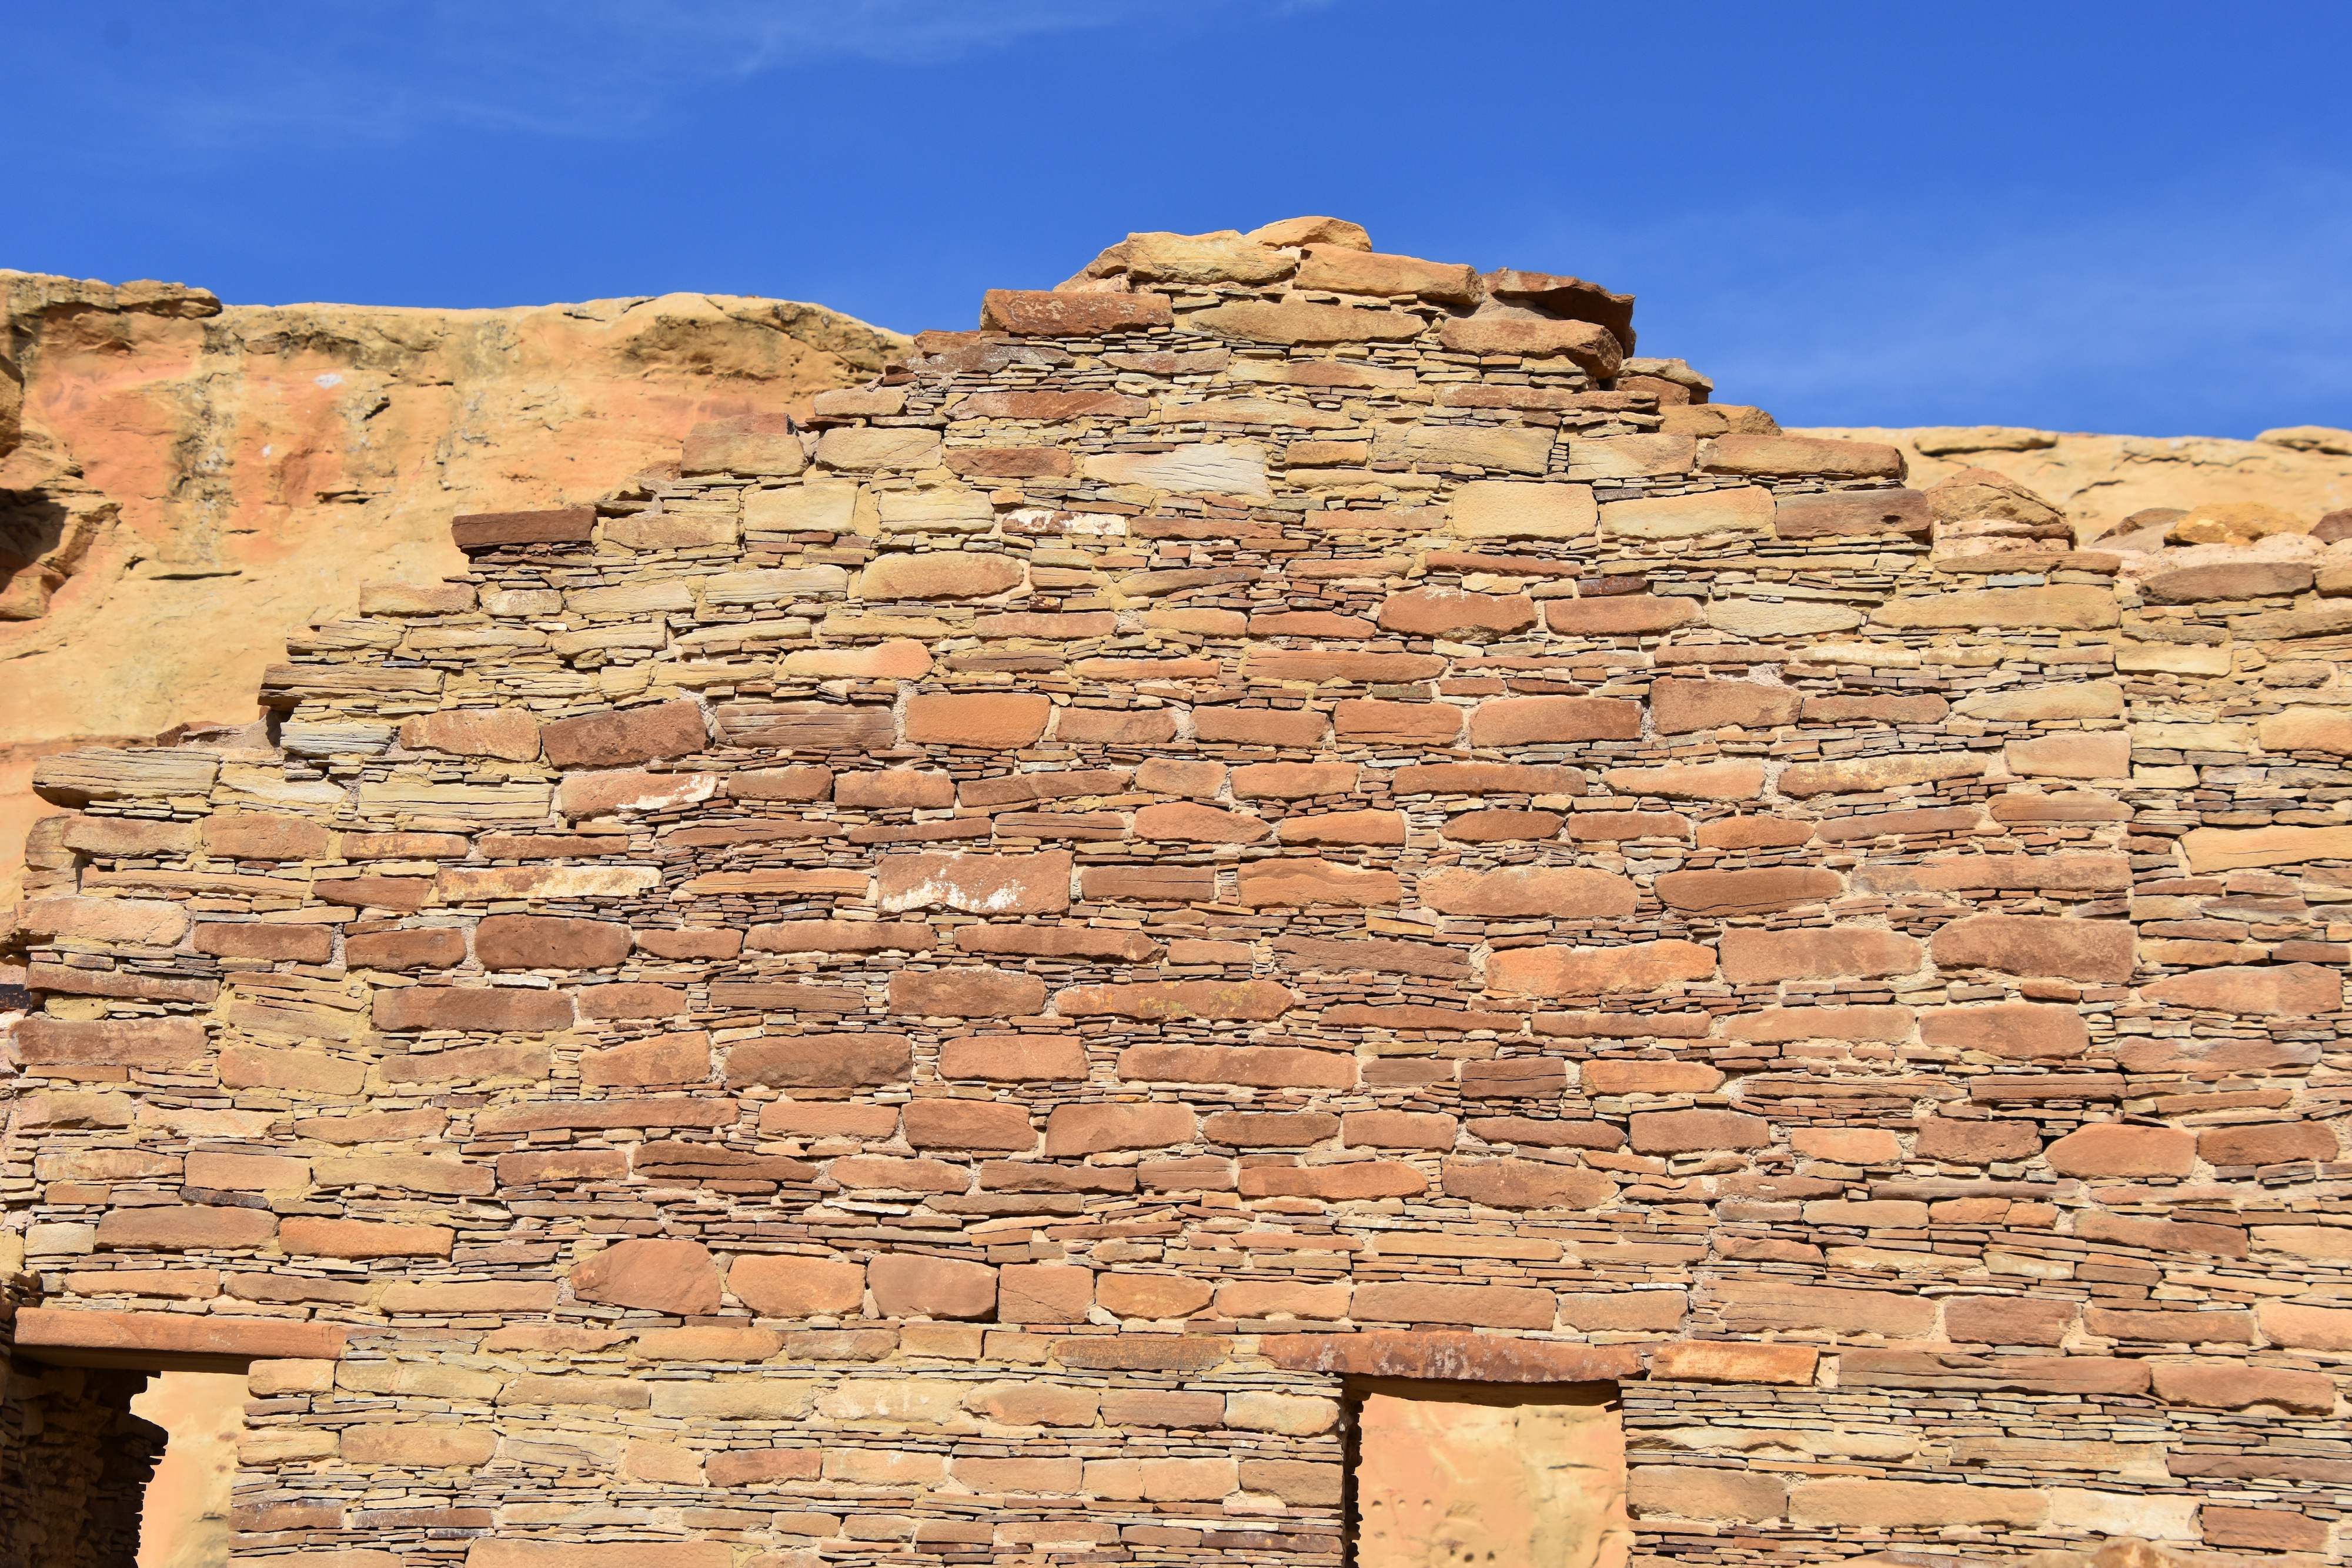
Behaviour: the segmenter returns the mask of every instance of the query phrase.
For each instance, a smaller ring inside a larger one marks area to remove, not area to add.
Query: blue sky
[[[2344,88],[2352,13],[2346,4],[1645,5],[1441,4],[1381,0],[1013,0],[961,5],[897,0],[144,0],[0,1],[11,53],[12,196],[0,221],[0,265],[117,280],[152,276],[205,286],[232,301],[496,306],[692,289],[814,299],[898,329],[971,325],[983,287],[1052,285],[1130,229],[1247,227],[1286,214],[1328,212],[1365,224],[1382,250],[1579,274],[1637,294],[1643,350],[1681,356],[1790,424],[1990,423],[2165,435],[2352,423],[2352,122]]]

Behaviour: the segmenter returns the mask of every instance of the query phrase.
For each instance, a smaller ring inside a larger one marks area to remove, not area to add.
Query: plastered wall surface
[[[813,1568],[821,1562],[1332,1563],[1341,1551],[1351,1377],[1594,1388],[1623,1436],[1629,1558],[1801,1563],[1902,1549],[2004,1559],[2134,1540],[2204,1560],[2326,1561],[2352,1479],[2341,1383],[2352,1351],[2341,986],[2352,878],[2344,564],[2326,527],[2204,518],[2240,542],[2084,548],[2047,500],[1985,469],[1916,487],[1893,445],[1788,435],[1671,361],[1632,358],[1631,300],[1574,279],[1382,256],[1349,225],[1307,219],[1251,236],[1135,235],[1060,291],[991,293],[980,332],[924,334],[874,383],[817,397],[806,427],[742,419],[697,428],[674,481],[587,506],[457,517],[463,575],[363,590],[358,614],[306,632],[262,682],[270,724],[194,746],[71,752],[39,764],[24,949],[36,1009],[14,1031],[7,1232],[38,1288],[15,1321],[20,1356],[110,1346],[255,1358],[232,1522],[237,1561],[338,1553],[335,1568]]]

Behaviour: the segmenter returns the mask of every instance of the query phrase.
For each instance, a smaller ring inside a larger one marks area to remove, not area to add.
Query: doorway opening
[[[0,1568],[227,1568],[230,1544],[230,1508],[247,1396],[246,1375],[214,1358],[201,1369],[58,1364],[30,1359],[21,1348],[0,1366]],[[122,1358],[103,1354],[88,1359],[111,1364]]]
[[[1360,1378],[1347,1385],[1350,1415],[1346,1485],[1347,1568],[1516,1568],[1533,1563],[1550,1568],[1626,1568],[1633,1540],[1627,1511],[1625,1452],[1617,1386],[1610,1383],[1539,1385]]]

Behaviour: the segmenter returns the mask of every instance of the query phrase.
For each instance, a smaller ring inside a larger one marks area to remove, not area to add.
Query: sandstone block
[[[1964,918],[1939,928],[1930,943],[1936,964],[1946,968],[1978,967],[2021,975],[2054,976],[2091,981],[2128,981],[2135,965],[2136,936],[2132,926],[2119,922],[2036,916],[1987,915]]]
[[[2044,777],[2072,779],[2123,779],[2130,777],[2131,737],[2121,732],[2061,736],[2007,743],[2003,751],[2010,771],[2022,777]]]
[[[2188,1176],[2194,1164],[2196,1137],[2188,1131],[2114,1124],[2087,1125],[2050,1144],[2043,1152],[2053,1168],[2064,1175],[2082,1176]]]
[[[1727,1470],[1665,1465],[1641,1465],[1630,1472],[1627,1500],[1635,1516],[1735,1521],[1763,1524],[1780,1518],[1787,1511],[1789,1485],[1777,1477]]]
[[[2326,1125],[2316,1121],[2248,1124],[2207,1129],[2198,1134],[2198,1155],[2214,1166],[2265,1166],[2304,1160],[2334,1161],[2338,1155],[2336,1138]]]
[[[1487,356],[1516,355],[1528,358],[1567,358],[1588,373],[1600,378],[1613,377],[1622,363],[1623,349],[1617,336],[1603,327],[1586,321],[1548,319],[1533,316],[1493,314],[1447,319],[1440,325],[1439,343],[1450,351]]]
[[[970,1320],[990,1317],[997,1306],[997,1271],[984,1265],[954,1260],[894,1253],[876,1258],[867,1267],[868,1282],[877,1309],[886,1318],[921,1317]]]
[[[1710,1110],[1635,1113],[1631,1119],[1633,1146],[1638,1153],[1681,1153],[1717,1149],[1767,1148],[1771,1143],[1770,1124],[1762,1118],[1737,1112]]]
[[[443,752],[454,755],[490,757],[517,761],[531,761],[539,756],[541,745],[540,726],[526,710],[506,708],[487,710],[448,710],[411,718],[403,723],[399,743],[409,749]]]
[[[1701,612],[1696,601],[1685,598],[1634,593],[1601,597],[1548,601],[1543,607],[1544,622],[1549,631],[1566,636],[1611,636],[1641,635],[1667,631],[1700,618]]]
[[[1760,931],[1739,929],[1724,932],[1720,944],[1725,977],[1735,983],[1755,983],[1794,978],[1832,978],[1846,976],[1870,977],[1909,974],[1919,967],[1925,953],[1923,944],[1905,935],[1857,926],[1842,926],[1824,930]]]
[[[1642,724],[1640,704],[1613,698],[1544,696],[1486,701],[1473,711],[1469,732],[1473,746],[1502,747],[1605,739],[1638,739]]]
[[[2284,1301],[2265,1301],[2256,1308],[2256,1317],[2264,1338],[2273,1343],[2291,1349],[2335,1352],[2352,1351],[2352,1310],[2304,1305]]]
[[[2277,826],[2251,829],[2198,828],[2182,836],[2192,873],[2202,873],[2227,870],[2297,864],[2311,860],[2352,858],[2352,828]]]
[[[1149,805],[1137,812],[1133,828],[1139,838],[1195,843],[1251,843],[1265,839],[1274,831],[1271,825],[1256,817],[1188,802]]]
[[[1497,993],[1552,997],[1582,996],[1622,990],[1652,990],[1681,981],[1712,979],[1717,967],[1714,949],[1677,939],[1611,947],[1575,949],[1550,947],[1513,949],[1494,955],[1487,966],[1488,986]]]
[[[676,701],[557,721],[541,728],[541,740],[548,760],[559,768],[616,768],[651,760],[688,756],[703,750],[709,740],[699,706],[690,701]]]
[[[618,965],[629,952],[630,939],[627,926],[611,922],[530,915],[496,915],[486,917],[475,929],[476,959],[486,968],[499,970],[550,968],[605,968]]]
[[[1244,863],[1239,874],[1240,899],[1244,907],[1380,906],[1397,904],[1402,898],[1402,883],[1394,872],[1361,868],[1318,860],[1284,859]]]
[[[1192,1144],[1195,1135],[1195,1117],[1190,1107],[1162,1103],[1138,1104],[1059,1105],[1049,1115],[1045,1148],[1047,1157],[1071,1157],[1119,1149],[1160,1149]]]
[[[1601,531],[1614,537],[1650,540],[1689,538],[1727,533],[1764,536],[1772,530],[1775,510],[1770,491],[1756,486],[1738,487],[1607,503],[1599,508],[1598,523]]]
[[[1213,1288],[1206,1282],[1179,1276],[1106,1271],[1096,1278],[1096,1300],[1107,1310],[1120,1317],[1159,1320],[1188,1317],[1209,1305]]]
[[[2167,1403],[2225,1409],[2245,1409],[2267,1405],[2286,1412],[2332,1414],[2336,1397],[2334,1380],[2323,1374],[2290,1371],[2233,1364],[2159,1364],[2153,1368],[2155,1396]]]
[[[707,1031],[694,1030],[660,1035],[618,1047],[583,1052],[579,1064],[583,1085],[590,1087],[646,1087],[698,1084],[707,1081],[710,1073],[710,1041]]]
[[[1087,1268],[1044,1264],[1006,1264],[998,1270],[997,1321],[1008,1323],[1045,1323],[1063,1324],[1085,1322],[1094,1298],[1094,1272]]]
[[[1442,1185],[1445,1194],[1495,1208],[1592,1209],[1616,1196],[1616,1184],[1597,1171],[1540,1160],[1448,1157],[1442,1162]]]
[[[1900,598],[1886,602],[1872,612],[1871,619],[1881,625],[1907,629],[1948,628],[2037,628],[2055,630],[2092,630],[2117,626],[2121,618],[2112,591],[2083,584],[2036,588],[1990,589]]]
[[[913,1016],[977,1018],[1033,1016],[1044,1010],[1046,983],[1037,977],[995,969],[951,968],[928,971],[900,971],[890,977],[888,1006],[892,1013]]]
[[[2077,1056],[2088,1050],[2088,1035],[2080,1015],[2072,1008],[2051,1005],[2001,1003],[1990,1006],[1933,1009],[1920,1015],[1921,1038],[1928,1046],[1977,1051],[2010,1059],[2025,1060]]]
[[[792,1318],[856,1313],[864,1301],[866,1270],[862,1265],[790,1255],[750,1256],[736,1258],[727,1275],[727,1290],[762,1317]]]
[[[1367,1283],[1355,1288],[1351,1312],[1358,1322],[1383,1322],[1549,1330],[1556,1320],[1556,1301],[1551,1291],[1520,1287],[1394,1283]]]
[[[1066,852],[997,855],[925,852],[885,856],[877,868],[877,883],[882,910],[891,912],[934,906],[990,915],[1054,913],[1068,908],[1072,856]]]
[[[924,693],[908,699],[906,713],[907,736],[909,743],[956,746],[990,750],[1011,750],[1034,744],[1042,736],[1052,709],[1051,699],[1037,694],[964,694]]]
[[[1631,915],[1638,902],[1632,882],[1613,873],[1574,868],[1528,867],[1483,873],[1454,869],[1424,875],[1417,893],[1423,905],[1447,914],[1504,919],[1540,915],[1583,920]]]
[[[1843,893],[1843,881],[1833,872],[1811,868],[1792,867],[1740,871],[1697,871],[1669,873],[1657,877],[1654,886],[1665,906],[1712,917],[1762,913],[1833,900]]]
[[[1736,760],[1720,762],[1668,764],[1655,767],[1608,768],[1602,775],[1612,788],[1628,795],[1675,800],[1754,800],[1761,795],[1765,772],[1759,762]]]
[[[1036,1146],[1037,1135],[1024,1105],[994,1102],[928,1099],[908,1103],[902,1116],[907,1142],[916,1148],[932,1148],[1026,1151]]]
[[[386,1422],[363,1424],[344,1428],[340,1438],[340,1456],[347,1464],[417,1469],[472,1469],[487,1463],[498,1448],[496,1433],[478,1427]]]
[[[1449,526],[1454,533],[1472,538],[1558,539],[1579,538],[1594,533],[1599,516],[1590,486],[1510,480],[1477,480],[1460,486],[1449,506]]]

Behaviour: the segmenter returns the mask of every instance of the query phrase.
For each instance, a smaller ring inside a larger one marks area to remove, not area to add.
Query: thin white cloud
[[[569,139],[614,139],[640,133],[707,87],[831,59],[920,67],[1007,49],[1034,39],[1225,10],[1230,0],[436,0],[425,5],[394,0],[356,0],[352,4],[256,9],[194,47],[215,68],[174,72],[158,105],[184,135],[215,145],[293,132],[331,140],[396,141],[416,132],[461,127]]]

